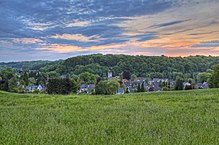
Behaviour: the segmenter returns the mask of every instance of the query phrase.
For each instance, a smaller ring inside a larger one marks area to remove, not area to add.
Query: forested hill
[[[87,55],[74,57],[64,60],[54,61],[55,62],[47,61],[38,61],[22,62],[0,63],[0,69],[11,68],[18,69],[22,68],[35,70],[39,70],[43,72],[48,73],[55,76],[59,76],[68,74],[73,75],[78,75],[85,72],[89,72],[98,75],[102,77],[106,76],[109,69],[113,71],[113,75],[117,76],[125,70],[129,71],[137,76],[148,77],[155,78],[153,77],[164,78],[170,78],[174,79],[178,76],[186,78],[193,78],[200,72],[205,72],[210,70],[214,65],[219,64],[219,57],[205,56],[178,57],[154,56],[139,56],[117,55],[110,55],[95,54],[91,55]]]
[[[139,56],[117,55],[109,55],[96,54],[92,55],[80,56],[70,58],[65,60],[65,61],[50,65],[45,65],[47,66],[41,68],[41,71],[57,73],[61,75],[64,74],[68,74],[72,75],[73,74],[78,75],[84,72],[89,72],[101,76],[105,76],[110,68],[113,72],[114,76],[118,76],[122,72],[125,70],[129,70],[133,74],[137,76],[148,77],[171,78],[175,79],[176,76],[187,78],[193,78],[200,72],[205,72],[210,70],[214,65],[219,64],[219,57],[205,56],[178,57],[154,56]]]
[[[40,69],[40,68],[50,64],[56,64],[57,62],[61,62],[59,61],[23,61],[21,62],[10,62],[6,63],[2,62],[0,64],[0,70],[9,68],[14,69],[31,69],[36,70]]]

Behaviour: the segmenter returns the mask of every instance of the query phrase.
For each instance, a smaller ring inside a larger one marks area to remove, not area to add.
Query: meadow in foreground
[[[20,144],[55,144],[59,145],[64,144],[141,144],[206,144],[219,144],[219,89],[211,90],[199,90],[193,91],[171,92],[132,94],[120,96],[77,96],[73,95],[69,96],[30,95],[24,94],[15,94],[0,92],[0,144],[7,144],[11,145]]]

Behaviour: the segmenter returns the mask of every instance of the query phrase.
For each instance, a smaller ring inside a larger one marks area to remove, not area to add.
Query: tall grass
[[[219,144],[219,89],[201,90],[183,92],[174,92],[146,93],[132,94],[120,96],[60,96],[38,95],[23,95],[0,92],[0,144],[14,145],[17,144],[57,145],[82,144],[142,144],[150,145],[175,144],[206,144],[211,145]]]

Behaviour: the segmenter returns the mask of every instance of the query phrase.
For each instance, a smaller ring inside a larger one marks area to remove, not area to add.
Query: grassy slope
[[[219,132],[219,90],[214,90],[204,90],[181,92],[153,93],[137,94],[133,94],[121,96],[58,96],[36,95],[20,95],[0,92],[0,144],[49,144],[47,145],[55,144],[59,145],[64,144],[149,144],[219,144],[218,136]]]

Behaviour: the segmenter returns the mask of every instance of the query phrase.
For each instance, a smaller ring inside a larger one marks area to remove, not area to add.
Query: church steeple
[[[110,68],[108,71],[108,78],[112,78],[113,77],[112,72],[112,70]]]

